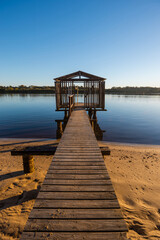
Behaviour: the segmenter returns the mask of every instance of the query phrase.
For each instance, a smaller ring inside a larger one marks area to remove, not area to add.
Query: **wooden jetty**
[[[119,204],[109,176],[99,147],[93,131],[86,111],[78,109],[72,112],[66,127],[44,181],[28,220],[21,238],[22,240],[35,239],[72,240],[119,240],[126,239],[127,228],[122,216]]]

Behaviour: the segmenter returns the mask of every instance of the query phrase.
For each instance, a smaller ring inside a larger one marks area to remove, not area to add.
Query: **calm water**
[[[103,141],[148,144],[160,144],[160,96],[128,96],[106,95],[105,99],[106,103],[107,112],[98,112],[98,122],[101,129],[107,131],[103,133]],[[0,138],[56,138],[56,129],[57,127],[55,119],[63,119],[63,112],[55,112],[55,95],[48,94],[50,95],[0,95]]]

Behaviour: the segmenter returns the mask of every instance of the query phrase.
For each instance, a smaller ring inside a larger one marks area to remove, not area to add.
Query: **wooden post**
[[[63,130],[62,121],[60,120],[55,121],[57,122],[57,126],[56,137],[57,139],[61,138],[62,134],[63,134]]]
[[[70,95],[69,98],[69,118],[71,115],[71,113],[74,106],[74,95]]]
[[[91,121],[92,115],[92,110],[91,107],[88,111],[88,114]]]
[[[95,125],[94,121],[91,121],[91,123],[93,131],[95,130]]]
[[[69,96],[69,118],[71,115],[71,110],[72,112],[71,103],[72,105],[71,100],[71,96]]]
[[[75,89],[77,90],[77,106],[78,104],[78,89],[79,91],[78,87],[78,85]]]
[[[62,132],[63,134],[62,123],[63,122],[59,122],[59,128],[60,132]]]
[[[95,119],[97,119],[96,113],[96,109],[94,109],[93,119],[97,120]]]
[[[24,154],[23,157],[23,163],[24,173],[30,173],[34,172],[34,160],[33,156],[26,154]]]
[[[68,114],[66,108],[65,110],[64,119],[68,119]]]

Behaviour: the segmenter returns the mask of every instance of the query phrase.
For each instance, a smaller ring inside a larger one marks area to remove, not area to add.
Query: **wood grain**
[[[126,240],[127,227],[123,219],[118,201],[103,159],[100,149],[98,145],[88,117],[84,110],[73,111],[68,122],[50,166],[47,173],[28,220],[21,238],[23,240],[34,239],[75,240],[80,240],[84,239],[89,240]],[[109,151],[107,148],[105,151]]]
[[[53,232],[48,232],[44,231],[46,232],[24,232],[21,239],[26,240],[30,239],[43,240],[45,239],[50,240],[89,240],[127,240],[125,232],[86,232],[57,232],[51,231]]]

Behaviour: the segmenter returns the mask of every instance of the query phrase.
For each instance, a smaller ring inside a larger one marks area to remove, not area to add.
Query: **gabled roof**
[[[69,74],[59,77],[58,77],[53,80],[69,80],[67,81],[72,80],[73,82],[73,80],[77,81],[75,80],[82,80],[80,81],[87,80],[94,80],[92,81],[97,80],[104,80],[106,79],[92,74],[90,74],[82,71],[79,71]]]

